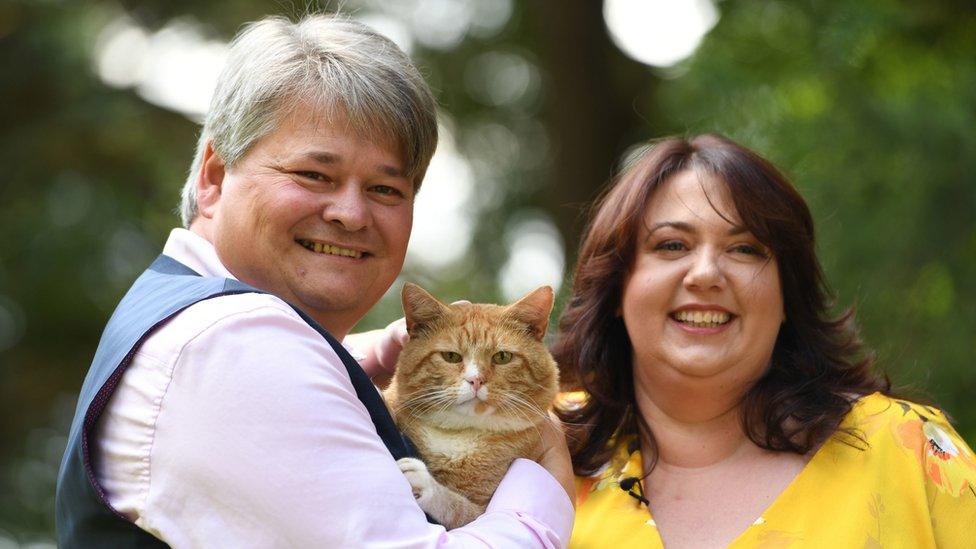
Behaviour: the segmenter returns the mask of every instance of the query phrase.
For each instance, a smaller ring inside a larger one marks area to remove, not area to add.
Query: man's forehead
[[[380,122],[352,116],[342,106],[325,104],[313,104],[303,102],[279,113],[278,129],[293,132],[300,138],[313,138],[318,136],[341,137],[383,148],[402,159],[402,146],[391,130],[383,129]]]

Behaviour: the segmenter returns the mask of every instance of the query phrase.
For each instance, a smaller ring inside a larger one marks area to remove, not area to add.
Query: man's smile
[[[362,251],[314,241],[299,238],[294,241],[309,250],[317,253],[324,254],[348,257],[355,259],[359,259],[367,257],[371,254]]]

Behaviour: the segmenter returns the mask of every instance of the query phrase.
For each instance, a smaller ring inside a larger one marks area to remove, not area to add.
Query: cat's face
[[[558,369],[542,341],[553,302],[552,289],[543,286],[512,305],[462,304],[444,305],[415,285],[406,284],[403,291],[404,310],[411,339],[401,353],[395,375],[399,404],[413,416],[447,428],[476,427],[499,431],[524,429],[543,420],[558,390]]]

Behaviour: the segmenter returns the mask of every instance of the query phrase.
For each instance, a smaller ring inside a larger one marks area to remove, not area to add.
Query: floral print
[[[862,396],[840,426],[859,434],[859,441],[842,434],[827,440],[788,487],[728,546],[736,549],[758,547],[897,547],[974,548],[972,528],[976,521],[976,457],[938,409],[877,394]],[[583,549],[610,547],[615,549],[664,547],[652,513],[654,502],[647,508],[619,488],[622,478],[641,475],[641,452],[622,440],[609,464],[593,476],[577,480],[578,497],[576,521],[570,548]]]
[[[899,442],[916,456],[925,473],[933,486],[940,491],[955,497],[967,496],[976,498],[976,458],[973,453],[961,440],[938,410],[903,401],[896,401],[903,411],[903,419],[894,424]]]

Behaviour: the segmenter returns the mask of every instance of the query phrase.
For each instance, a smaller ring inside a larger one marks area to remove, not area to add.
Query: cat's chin
[[[425,416],[425,421],[429,423],[445,429],[466,429],[470,428],[500,432],[512,432],[534,427],[533,423],[523,418],[515,418],[499,415],[493,406],[489,406],[484,412],[479,414],[475,413],[473,403],[470,401],[458,406],[454,409],[434,412]]]

